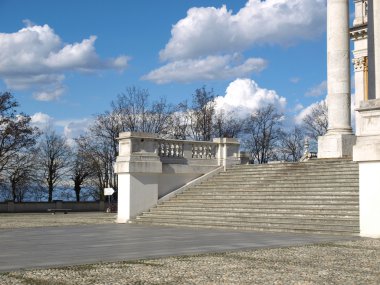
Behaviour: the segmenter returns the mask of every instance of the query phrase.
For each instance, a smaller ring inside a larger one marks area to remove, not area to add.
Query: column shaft
[[[327,55],[328,59],[327,66],[328,94],[328,110],[329,134],[352,134],[351,121],[351,108],[350,57],[349,28],[349,0],[327,0]]]

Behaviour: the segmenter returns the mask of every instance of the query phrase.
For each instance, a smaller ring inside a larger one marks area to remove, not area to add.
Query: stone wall
[[[15,203],[11,201],[0,203],[0,213],[24,213],[43,212],[47,212],[48,209],[70,209],[75,212],[84,212],[101,211],[105,211],[106,203],[101,201],[91,202],[66,202],[62,201],[48,202],[29,202]]]

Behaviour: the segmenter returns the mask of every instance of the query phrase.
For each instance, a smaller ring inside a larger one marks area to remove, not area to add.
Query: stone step
[[[212,185],[201,184],[192,188],[186,191],[213,191],[217,190],[222,191],[228,191],[232,192],[236,191],[269,192],[303,192],[308,193],[308,191],[313,192],[311,191],[316,191],[321,193],[326,192],[332,193],[333,192],[337,193],[346,192],[353,192],[358,193],[358,186],[346,185],[325,187],[321,188],[321,186],[317,185],[308,185],[307,190],[304,185],[293,186],[285,185],[279,185],[271,186],[267,185],[264,187],[257,185],[235,185],[235,187],[231,187],[230,185],[219,185],[216,187]]]
[[[350,191],[348,190],[342,189],[342,191],[330,191],[327,189],[316,189],[312,190],[296,189],[290,191],[289,189],[284,190],[282,189],[275,190],[265,189],[251,189],[247,188],[243,189],[235,188],[237,189],[221,188],[216,189],[214,188],[204,188],[206,189],[199,188],[191,189],[179,195],[189,196],[187,195],[252,195],[256,196],[261,195],[282,195],[289,196],[293,195],[306,196],[324,196],[328,197],[343,196],[348,196],[357,197],[360,195],[354,189]]]
[[[273,203],[267,205],[260,203],[227,203],[208,203],[206,208],[204,204],[203,205],[186,202],[176,203],[170,200],[158,206],[161,208],[171,207],[180,208],[186,208],[190,207],[194,209],[194,210],[202,208],[215,209],[222,208],[226,208],[231,210],[240,209],[248,210],[257,209],[270,209],[279,210],[283,209],[290,210],[297,210],[301,211],[306,209],[307,210],[318,210],[322,211],[335,210],[355,210],[359,209],[358,203],[346,204],[348,203],[332,204],[315,204],[291,203],[293,204]]]
[[[184,204],[192,204],[192,205],[196,204],[204,206],[212,205],[217,204],[227,204],[242,207],[249,207],[251,208],[259,204],[266,205],[264,204],[277,205],[282,205],[280,204],[289,205],[322,205],[320,206],[327,205],[339,205],[354,206],[359,203],[350,199],[329,200],[327,199],[315,199],[311,201],[303,199],[272,199],[269,204],[266,199],[247,199],[237,198],[232,201],[228,199],[222,200],[216,200],[210,199],[206,200],[198,199],[176,199],[176,201],[169,201],[165,203],[175,203],[183,205]]]
[[[271,168],[292,167],[303,167],[301,168],[310,167],[324,167],[322,166],[330,167],[335,165],[342,166],[358,166],[357,162],[355,162],[348,160],[336,160],[324,161],[321,159],[317,159],[319,160],[315,160],[301,163],[295,162],[274,163],[262,164],[249,164],[235,165],[230,168],[229,169],[252,168]]]
[[[254,207],[245,208],[235,207],[228,204],[222,204],[208,205],[211,207],[203,207],[192,204],[188,206],[171,204],[164,203],[156,206],[150,209],[150,211],[176,211],[180,210],[187,211],[212,212],[216,212],[251,213],[269,213],[276,212],[280,213],[303,214],[337,214],[335,215],[346,214],[359,215],[358,206],[356,207],[335,206],[327,205],[323,208],[318,205],[311,207],[308,205],[302,206],[282,205],[281,206],[275,205],[276,206],[268,205],[258,205]]]
[[[358,167],[358,163],[337,163],[323,164],[315,163],[317,164],[291,163],[286,163],[282,164],[267,164],[257,165],[259,164],[253,165],[239,165],[226,169],[230,172],[244,170],[253,170],[257,171],[266,170],[277,170],[290,169],[294,170],[327,169],[333,170],[344,169],[354,169]]]
[[[242,230],[272,231],[310,233],[356,235],[359,231],[358,164],[344,160],[315,160],[304,163],[287,163],[263,165],[243,165],[235,166],[184,192],[161,204],[133,220],[136,223],[160,224],[164,225],[237,229]]]
[[[297,165],[289,167],[262,167],[258,166],[242,167],[235,167],[230,169],[226,169],[229,170],[221,173],[226,173],[249,172],[253,173],[258,172],[264,172],[268,171],[269,173],[291,171],[295,173],[304,172],[308,173],[321,172],[326,172],[326,170],[334,172],[354,171],[358,169],[358,165],[356,164],[354,165],[340,165],[320,166],[306,167],[303,165]]]
[[[254,193],[238,193],[240,194],[232,193],[214,193],[210,194],[191,192],[185,193],[178,195],[177,200],[191,199],[214,200],[234,199],[241,200],[247,199],[252,200],[271,200],[269,201],[278,200],[303,200],[308,200],[312,199],[319,200],[338,200],[351,201],[358,202],[359,196],[358,194],[337,195],[329,194],[322,195],[318,193],[313,195],[311,194],[299,194],[295,195],[293,194],[285,195],[278,193],[273,193],[264,195],[260,193],[256,193],[252,191]]]
[[[202,187],[203,188],[213,188],[221,186],[238,187],[299,187],[308,188],[313,186],[313,184],[303,182],[295,181],[290,182],[284,181],[262,181],[254,183],[252,182],[229,182],[227,181],[222,183],[222,185],[211,181],[206,183],[203,183],[195,187],[196,188]],[[346,187],[358,187],[360,183],[356,182],[350,182],[323,182],[317,183],[313,182],[315,187],[323,188],[326,187],[335,187],[339,188]]]
[[[353,226],[357,226],[356,219],[352,218],[328,218],[306,217],[302,216],[298,217],[284,216],[253,216],[224,216],[202,215],[195,215],[197,214],[189,215],[183,215],[174,216],[161,213],[157,214],[146,213],[136,219],[150,220],[157,219],[164,219],[176,221],[194,220],[203,221],[207,221],[210,223],[218,222],[235,223],[237,222],[242,223],[259,223],[294,224],[311,224],[318,225]]]
[[[300,215],[302,214],[276,213],[265,214],[259,213],[245,213],[223,212],[218,212],[218,215],[214,214],[217,212],[201,212],[183,211],[174,216],[172,211],[161,211],[157,212],[146,212],[142,215],[136,218],[138,219],[142,217],[153,217],[151,218],[160,217],[171,217],[182,218],[184,217],[189,218],[189,217],[193,218],[217,220],[233,220],[237,219],[252,220],[271,220],[275,219],[291,221],[290,220],[314,221],[319,222],[324,222],[328,221],[332,223],[353,222],[357,222],[357,215],[346,216],[330,215],[320,215],[314,214]]]
[[[272,209],[267,209],[266,211],[262,209],[249,209],[251,210],[237,209],[233,210],[226,208],[222,208],[215,210],[211,210],[200,208],[194,213],[194,208],[178,208],[170,209],[172,208],[163,209],[153,208],[148,212],[143,213],[143,217],[147,214],[152,214],[179,215],[189,215],[196,216],[200,215],[209,216],[227,216],[250,217],[290,217],[294,218],[299,217],[305,217],[325,219],[338,219],[342,218],[346,219],[353,219],[357,220],[359,213],[358,211],[311,211],[313,210],[305,211],[297,211]]]
[[[219,181],[234,180],[232,181],[246,180],[253,181],[266,179],[271,180],[279,179],[290,180],[324,180],[333,181],[336,179],[341,179],[358,180],[359,176],[356,174],[347,174],[325,175],[321,174],[313,175],[307,175],[303,174],[301,175],[297,175],[275,174],[268,175],[256,174],[239,174],[234,175],[228,174],[230,175],[222,175],[214,177],[209,181]]]
[[[342,235],[345,234],[352,235],[356,235],[359,233],[359,229],[356,225],[348,226],[327,225],[301,224],[277,223],[242,223],[236,222],[233,224],[226,223],[221,221],[220,222],[208,223],[207,221],[191,220],[177,221],[161,219],[151,220],[152,221],[146,220],[135,220],[134,223],[139,223],[158,224],[170,226],[200,227],[213,228],[222,228],[242,230],[265,231],[290,232],[309,233],[332,234]]]
[[[265,177],[258,178],[252,178],[248,177],[239,179],[238,177],[225,178],[221,178],[209,180],[206,184],[229,183],[237,183],[241,184],[252,183],[266,183],[270,182],[275,183],[295,183],[299,184],[300,183],[304,184],[321,183],[325,184],[330,183],[335,183],[333,184],[342,183],[354,183],[359,181],[359,179],[354,177],[347,177],[325,178],[321,176],[317,178],[306,177],[302,177],[296,178],[298,177],[287,178]]]

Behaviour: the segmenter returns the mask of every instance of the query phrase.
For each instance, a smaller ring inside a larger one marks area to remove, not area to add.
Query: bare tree
[[[83,152],[83,149],[79,148],[76,149],[76,150],[71,153],[73,153],[73,157],[72,166],[70,172],[70,179],[73,181],[74,185],[74,190],[76,197],[76,201],[79,202],[81,198],[81,191],[84,184],[90,177],[91,171],[91,167],[90,169],[91,163],[86,158],[86,153]]]
[[[122,129],[125,131],[138,132],[136,131],[145,132],[145,120],[146,110],[148,103],[149,91],[146,89],[141,89],[134,86],[126,87],[126,92],[118,95],[116,100],[111,102],[111,106],[113,113],[117,114],[123,119],[119,122],[122,124]]]
[[[245,147],[252,155],[254,161],[260,164],[266,163],[270,160],[275,157],[275,152],[278,145],[281,129],[280,130],[282,114],[279,114],[273,105],[269,105],[261,109],[252,114],[246,123],[245,131],[248,136],[244,143]]]
[[[193,95],[193,101],[192,108],[189,112],[191,133],[194,140],[199,140],[208,141],[212,139],[213,123],[213,118],[215,111],[215,105],[214,98],[215,98],[213,90],[207,91],[205,86],[201,87],[203,88],[196,89]]]
[[[183,103],[179,103],[176,107],[176,111],[172,112],[170,122],[169,133],[174,139],[178,139],[185,140],[189,135],[189,122],[190,118],[188,114],[188,109],[187,102],[181,102]]]
[[[29,149],[24,152],[19,152],[14,155],[11,159],[9,165],[6,169],[4,175],[6,179],[5,187],[11,199],[15,202],[22,202],[25,198],[28,193],[32,191],[35,181],[35,170],[36,153],[34,149]]]
[[[17,113],[18,104],[14,99],[11,93],[7,92],[3,93],[0,92],[0,173],[5,169],[12,159],[20,150],[34,146],[39,133],[38,130],[30,125],[31,118],[25,114]]]
[[[296,162],[300,160],[303,154],[303,151],[305,135],[301,128],[297,127],[293,127],[290,131],[286,132],[282,132],[280,135],[280,145],[279,154],[283,160]]]
[[[80,136],[76,141],[78,145],[78,151],[81,152],[90,171],[90,175],[88,178],[88,184],[95,187],[96,191],[93,196],[97,199],[104,200],[104,196],[103,189],[107,187],[111,187],[117,190],[117,177],[114,172],[113,165],[116,159],[113,147],[109,142],[110,142],[109,138],[99,136],[90,130],[87,134]]]
[[[213,132],[215,137],[224,138],[222,137],[229,138],[234,138],[238,137],[238,136],[242,130],[243,120],[238,118],[233,112],[226,113],[224,110],[220,110],[215,114],[214,118],[213,127]]]
[[[45,132],[41,141],[39,145],[39,167],[42,186],[44,186],[48,191],[48,201],[51,202],[53,197],[53,193],[56,187],[68,173],[69,169],[70,161],[70,149],[65,140],[62,136],[58,135],[54,130],[49,129],[45,131]]]
[[[326,101],[322,101],[314,105],[311,111],[303,120],[303,125],[305,129],[306,135],[316,142],[317,140],[318,142],[318,137],[321,136],[325,135],[328,129],[328,110]]]

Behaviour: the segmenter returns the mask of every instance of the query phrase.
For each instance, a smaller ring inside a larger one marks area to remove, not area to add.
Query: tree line
[[[73,193],[77,201],[87,199],[104,200],[103,189],[112,186],[117,192],[117,176],[114,172],[114,165],[118,152],[118,137],[120,132],[142,132],[155,133],[164,138],[209,141],[216,137],[239,138],[242,149],[250,154],[251,163],[266,163],[277,160],[286,161],[298,161],[303,153],[304,141],[307,136],[314,144],[318,137],[327,131],[327,108],[325,103],[316,104],[311,113],[304,118],[301,126],[285,124],[285,116],[273,105],[268,105],[250,114],[244,115],[217,109],[214,91],[203,87],[196,89],[192,96],[191,102],[184,101],[176,105],[169,104],[163,97],[151,103],[149,90],[131,86],[113,100],[110,105],[110,109],[100,114],[94,115],[93,121],[86,132],[70,143],[52,128],[39,129],[31,124],[31,117],[18,111],[19,105],[12,94],[8,92],[0,93],[0,193],[3,199],[19,202],[27,200],[52,201],[58,189],[65,189]]]

